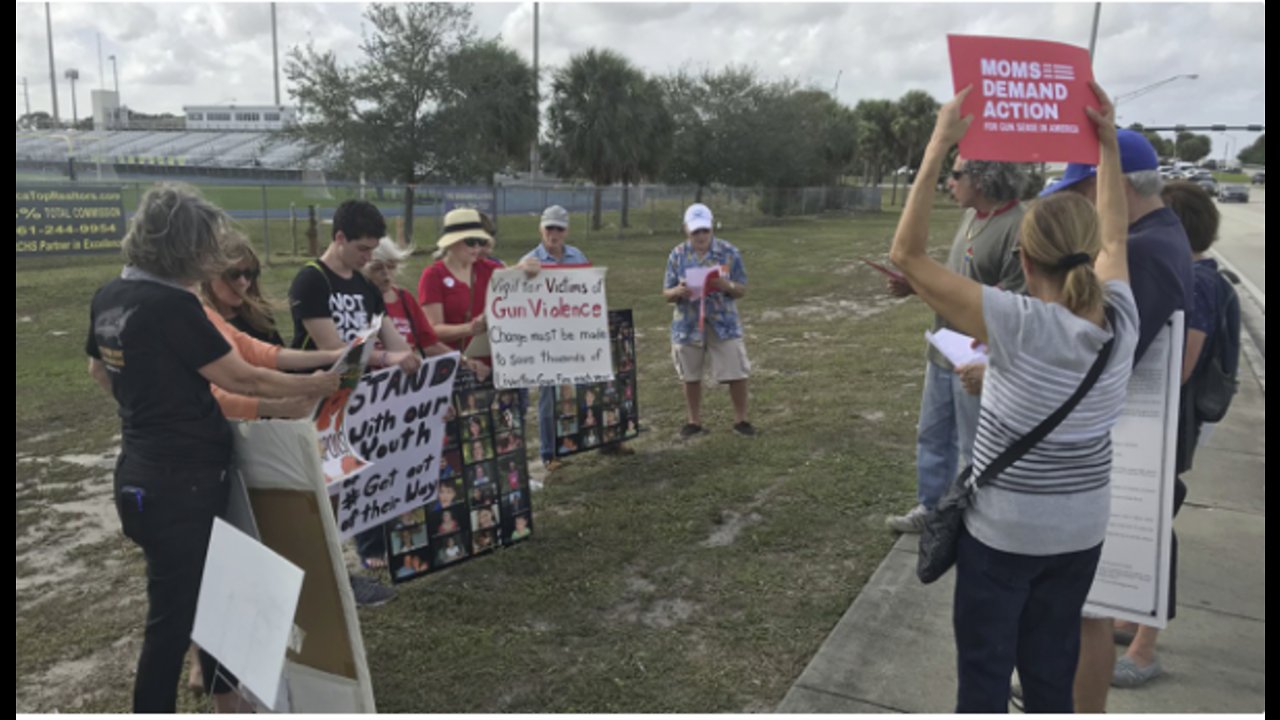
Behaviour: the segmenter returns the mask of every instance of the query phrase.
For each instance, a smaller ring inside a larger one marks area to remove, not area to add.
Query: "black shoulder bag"
[[[1062,422],[1096,383],[1106,365],[1114,344],[1114,324],[1112,309],[1107,307],[1107,318],[1113,330],[1113,337],[1105,343],[1093,365],[1077,390],[1061,407],[1029,433],[1014,443],[989,464],[975,481],[971,482],[972,464],[966,467],[952,484],[935,509],[926,515],[919,543],[917,574],[922,583],[929,584],[943,576],[956,562],[957,548],[965,511],[971,506],[977,489],[988,483],[1020,459]]]

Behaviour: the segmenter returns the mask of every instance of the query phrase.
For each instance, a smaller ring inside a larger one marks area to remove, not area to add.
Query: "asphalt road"
[[[1253,187],[1249,203],[1218,203],[1222,218],[1219,233],[1219,240],[1213,247],[1214,251],[1226,259],[1239,274],[1254,287],[1248,289],[1265,306],[1265,190]]]

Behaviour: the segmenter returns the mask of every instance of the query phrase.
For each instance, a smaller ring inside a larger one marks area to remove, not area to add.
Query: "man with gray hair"
[[[1024,165],[974,160],[957,157],[947,184],[954,199],[966,211],[952,245],[947,265],[950,270],[982,283],[1015,292],[1023,291],[1024,280],[1017,252],[1018,229],[1025,211],[1019,200],[1029,178]],[[979,413],[979,392],[984,366],[977,364],[955,367],[935,348],[929,346],[917,439],[918,504],[904,515],[886,517],[886,526],[900,533],[920,533],[926,513],[934,509],[959,471],[971,459]],[[889,292],[896,297],[904,297],[914,292],[906,280],[889,279]],[[934,332],[949,327],[941,315],[935,315]]]
[[[1162,201],[1158,156],[1147,138],[1139,132],[1121,129],[1117,135],[1124,175],[1129,224],[1127,246],[1128,250],[1130,283],[1139,313],[1139,337],[1134,360],[1136,364],[1172,314],[1180,310],[1190,313],[1194,305],[1194,274],[1189,241],[1179,219]],[[1115,673],[1114,627],[1112,619],[1087,617],[1082,622],[1080,657],[1075,683],[1075,710],[1081,713],[1102,713],[1106,711],[1107,694]],[[1079,193],[1096,204],[1096,166],[1072,163],[1068,166],[1062,178],[1043,192],[1041,196],[1065,190]],[[1176,615],[1175,575],[1171,572],[1170,585],[1169,619]],[[1134,668],[1130,672],[1139,676],[1139,682],[1155,675],[1160,670],[1154,665],[1148,668]],[[1187,380],[1195,364],[1184,357],[1183,382]],[[1176,569],[1176,541],[1170,568]]]

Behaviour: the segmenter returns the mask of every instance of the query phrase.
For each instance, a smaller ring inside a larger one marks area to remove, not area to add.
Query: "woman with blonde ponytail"
[[[958,712],[1006,713],[1012,669],[1018,667],[1026,712],[1073,712],[1072,685],[1079,651],[1081,610],[1093,581],[1110,514],[1111,429],[1121,413],[1138,337],[1138,313],[1129,283],[1126,245],[1127,216],[1113,106],[1099,87],[1093,86],[1101,107],[1085,109],[1098,131],[1100,156],[1097,210],[1085,199],[1062,193],[1030,205],[1021,225],[1020,258],[1028,294],[1018,295],[959,276],[931,258],[927,252],[928,222],[935,190],[932,182],[914,184],[894,239],[891,256],[918,295],[956,329],[985,343],[989,349],[971,474],[961,476],[972,491],[956,550],[954,622],[958,661]],[[961,117],[960,106],[972,88],[967,88],[942,107],[920,170],[920,177],[937,177],[948,150],[964,136],[973,117]]]

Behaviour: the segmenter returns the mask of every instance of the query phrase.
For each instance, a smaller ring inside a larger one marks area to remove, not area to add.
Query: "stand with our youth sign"
[[[1088,84],[1093,79],[1090,57],[1085,49],[1054,42],[1005,38],[950,35],[948,39],[955,92],[973,86],[961,108],[961,117],[972,115],[974,119],[958,148],[965,158],[1009,162],[1075,162],[1097,165],[1099,156],[1096,132],[1085,112],[1085,106],[1099,107],[1098,99]]]
[[[338,528],[343,538],[380,526],[397,516],[436,499],[441,450],[455,372],[460,360],[456,353],[425,359],[418,371],[410,376],[396,367],[364,375],[351,395],[346,408],[344,434],[353,451],[368,464],[330,488],[337,497]]]
[[[531,279],[520,269],[494,272],[487,293],[486,312],[493,363],[495,386],[501,389],[602,382],[613,378],[605,287],[605,268],[554,269],[547,268]]]

